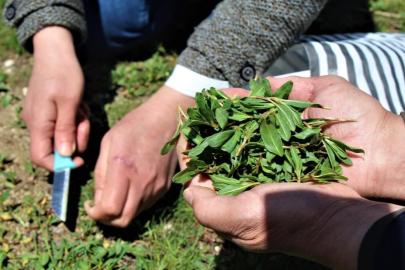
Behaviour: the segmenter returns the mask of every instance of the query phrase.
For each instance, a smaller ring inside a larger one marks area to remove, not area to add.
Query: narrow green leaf
[[[176,183],[182,184],[187,182],[191,180],[197,173],[194,171],[188,168],[185,168],[185,169],[179,172],[173,176],[172,180],[175,184]]]
[[[226,130],[228,131],[224,131],[215,134],[206,138],[206,141],[210,147],[217,148],[222,146],[235,132],[235,130]]]
[[[295,113],[289,109],[288,105],[280,104],[276,104],[278,111],[277,117],[282,121],[287,124],[291,131],[295,131],[297,124],[296,124],[298,120],[297,119],[293,119],[297,117]]]
[[[280,135],[275,127],[271,124],[267,124],[267,120],[263,120],[260,126],[260,133],[261,135],[266,149],[271,152],[280,156],[283,156],[284,154],[283,150],[283,146]]]
[[[259,125],[257,121],[252,121],[248,123],[245,127],[246,131],[246,135],[250,137],[251,137],[254,132],[259,128]]]
[[[177,142],[178,138],[179,138],[180,132],[182,125],[182,123],[180,119],[179,118],[178,123],[177,129],[176,131],[172,138],[172,139],[165,143],[161,150],[161,155],[164,155],[168,153],[173,150],[174,147]]]
[[[291,81],[289,81],[285,83],[279,88],[278,88],[274,95],[276,97],[283,99],[288,99],[289,96],[292,90],[293,84],[293,82]]]
[[[270,82],[266,79],[263,79],[259,76],[257,79],[257,81],[252,79],[250,80],[249,84],[251,91],[250,96],[268,97],[273,96],[270,86]]]
[[[330,137],[327,139],[333,142],[341,148],[345,150],[348,150],[352,152],[359,153],[363,153],[364,155],[365,151],[363,149],[355,148],[344,143],[338,140],[334,139]]]
[[[276,116],[276,121],[278,125],[278,131],[280,134],[281,138],[285,141],[289,141],[291,137],[291,131],[287,122],[282,119],[281,119],[279,115]]]
[[[232,120],[238,121],[240,122],[248,119],[252,119],[253,117],[244,113],[241,112],[234,109],[233,108],[231,113],[230,113],[228,118]]]
[[[213,123],[215,120],[214,114],[210,108],[209,108],[207,103],[202,93],[196,93],[195,102],[196,100],[196,107],[208,122]]]
[[[186,128],[182,129],[184,135],[187,139],[188,142],[193,142],[198,145],[202,143],[205,140],[192,128]]]
[[[209,174],[210,178],[212,179],[214,183],[223,183],[232,185],[235,184],[237,185],[241,183],[239,180],[232,178],[227,177],[226,175],[220,174]]]
[[[302,140],[306,139],[311,136],[318,135],[320,134],[321,130],[321,128],[305,128],[304,130],[300,132],[293,135],[295,137]]]
[[[231,138],[223,145],[221,149],[226,152],[231,153],[234,149],[236,145],[240,139],[241,135],[241,133],[238,129]]]
[[[222,108],[217,108],[215,112],[216,119],[220,127],[223,129],[225,128],[228,122],[228,117],[229,113],[224,109]]]
[[[329,157],[329,161],[331,165],[332,168],[336,162],[336,160],[335,155],[333,149],[324,141],[326,140],[322,140],[323,143],[327,151],[328,157]]]
[[[196,157],[200,155],[209,145],[207,141],[205,139],[202,143],[195,147],[190,150],[187,154],[187,156],[192,157]]]
[[[304,101],[296,100],[283,100],[283,104],[284,103],[295,108],[299,109],[303,109],[311,107],[316,108],[322,108],[324,107],[320,104],[313,103]]]
[[[212,87],[208,90],[208,91],[214,96],[221,99],[230,100],[230,98],[222,91],[216,89]]]
[[[294,147],[290,147],[290,151],[292,162],[293,160],[293,165],[296,176],[298,180],[299,183],[301,178],[302,165],[302,161],[298,154],[300,152]]]
[[[192,158],[192,159],[189,160],[186,165],[187,167],[188,168],[195,171],[195,170],[206,171],[204,170],[208,169],[208,165],[203,161]]]
[[[333,142],[329,140],[326,140],[329,145],[330,145],[334,152],[336,157],[341,161],[347,165],[353,165],[352,161],[351,160],[348,156],[345,150],[341,148]]]
[[[233,185],[229,185],[222,189],[218,192],[218,195],[227,195],[234,196],[238,195],[244,191],[251,186],[244,184],[231,184]]]
[[[187,115],[191,118],[189,119],[196,120],[206,120],[202,114],[197,110],[199,109],[193,108],[188,108],[187,111]]]

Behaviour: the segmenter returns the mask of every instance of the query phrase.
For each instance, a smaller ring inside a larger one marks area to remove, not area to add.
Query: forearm
[[[300,255],[328,266],[334,269],[345,269],[343,270],[357,269],[358,256],[361,244],[367,232],[373,224],[381,218],[385,216],[401,209],[402,207],[397,205],[375,202],[362,199],[356,200],[337,200],[330,208],[330,215],[327,220],[321,219],[326,222],[320,227],[316,234],[312,239],[308,239],[308,243],[312,243],[311,252],[306,254],[305,252]]]

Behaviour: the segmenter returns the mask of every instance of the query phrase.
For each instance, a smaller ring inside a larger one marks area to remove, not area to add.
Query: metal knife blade
[[[70,176],[70,170],[76,167],[71,158],[69,157],[65,157],[61,156],[57,151],[55,151],[54,164],[53,192],[52,193],[52,201],[51,205],[56,215],[64,222],[66,222],[69,190]]]

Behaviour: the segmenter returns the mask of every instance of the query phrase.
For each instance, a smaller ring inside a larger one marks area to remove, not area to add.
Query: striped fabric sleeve
[[[397,114],[405,109],[405,34],[369,33],[367,34],[343,34],[311,36],[303,36],[301,39],[307,52],[310,64],[311,76],[318,76],[330,74],[337,75],[343,77],[362,90],[379,100],[383,107],[392,112]]]

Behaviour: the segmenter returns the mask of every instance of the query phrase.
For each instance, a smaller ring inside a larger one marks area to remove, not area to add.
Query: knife
[[[70,173],[71,169],[77,168],[70,157],[61,156],[55,149],[54,162],[54,173],[53,184],[52,201],[51,205],[56,215],[64,222],[66,222],[67,214],[68,197],[69,191]]]

